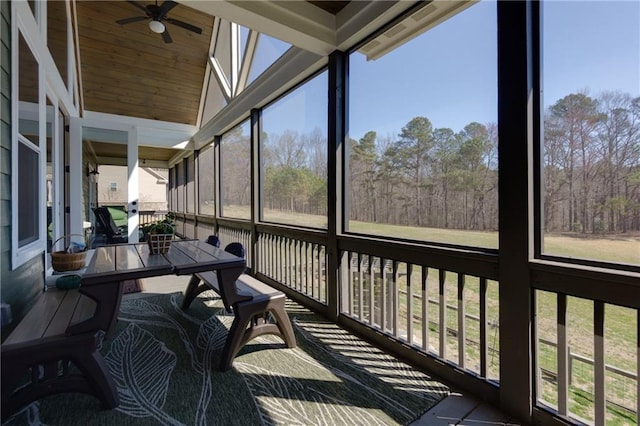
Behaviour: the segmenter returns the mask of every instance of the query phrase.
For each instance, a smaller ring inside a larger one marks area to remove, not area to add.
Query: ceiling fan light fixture
[[[159,21],[155,20],[153,20],[149,22],[149,27],[153,32],[161,34],[165,31],[165,27],[163,23]]]

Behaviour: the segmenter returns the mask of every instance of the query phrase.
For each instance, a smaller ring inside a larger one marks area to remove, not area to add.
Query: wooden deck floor
[[[420,418],[413,422],[410,426],[481,425],[485,426],[498,425],[521,425],[509,416],[497,410],[491,406],[461,393],[453,392],[450,396],[442,400]],[[143,279],[144,288],[143,292],[124,295],[128,298],[144,297],[153,294],[167,294],[184,290],[190,277],[186,276],[176,276],[175,275]]]

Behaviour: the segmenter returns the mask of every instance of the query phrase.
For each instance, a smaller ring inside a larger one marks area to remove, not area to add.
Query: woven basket
[[[167,253],[170,247],[171,241],[173,238],[173,234],[148,234],[148,243],[151,254],[162,254]]]
[[[64,250],[60,251],[51,252],[51,258],[52,268],[57,272],[61,272],[77,270],[85,267],[86,257],[86,250],[78,253],[68,253]],[[54,247],[57,242],[63,238],[69,237],[72,235],[80,235],[78,234],[69,234],[61,237],[54,241],[51,247]]]

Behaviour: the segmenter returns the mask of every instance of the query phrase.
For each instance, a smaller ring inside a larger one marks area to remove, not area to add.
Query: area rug
[[[111,337],[102,340],[101,349],[119,390],[120,406],[113,410],[103,410],[97,399],[81,394],[60,394],[41,399],[16,414],[5,424],[56,425],[158,425],[270,425],[274,424],[321,425],[386,425],[410,423],[449,393],[447,387],[315,315],[299,305],[289,301],[287,308],[295,330],[298,346],[289,350],[277,336],[261,336],[244,347],[234,361],[232,370],[223,373],[217,369],[225,339],[233,318],[223,310],[221,300],[206,291],[194,301],[186,313],[179,309],[183,297],[180,293],[123,300],[116,330]]]
[[[126,294],[135,293],[140,292],[144,290],[144,288],[142,280],[138,279],[133,279],[135,280],[128,280],[124,281],[123,286],[123,293]]]

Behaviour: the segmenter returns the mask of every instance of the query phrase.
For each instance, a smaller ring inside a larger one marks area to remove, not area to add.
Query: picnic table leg
[[[123,292],[123,281],[114,282],[86,285],[81,285],[78,291],[96,302],[96,308],[94,316],[80,323],[69,326],[67,330],[67,334],[77,334],[90,331],[101,330],[105,331],[107,335],[111,335],[116,323]]]
[[[197,287],[200,282],[200,278],[193,274],[185,290],[183,301],[181,307],[182,310],[186,311],[189,307],[192,302],[197,296],[209,287],[203,286]]]

